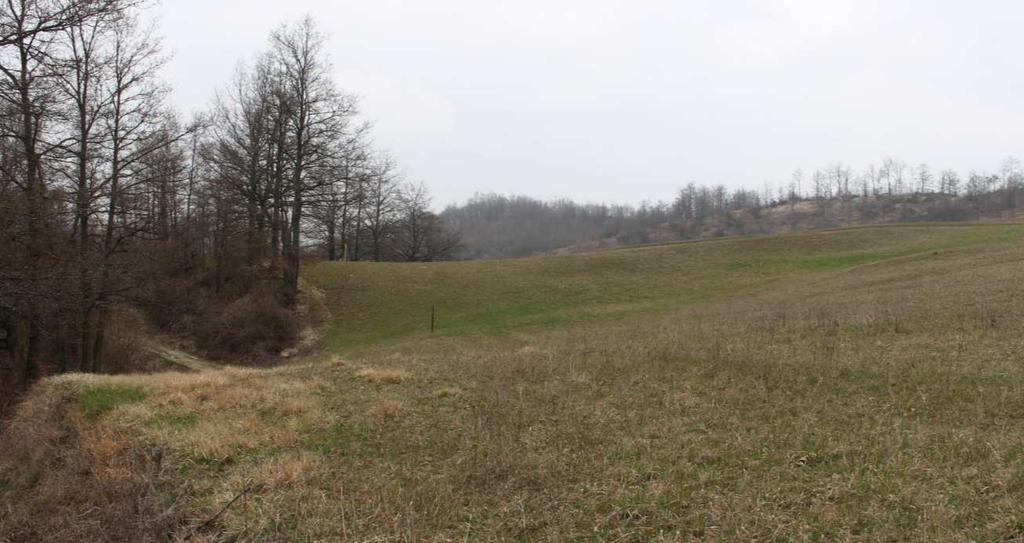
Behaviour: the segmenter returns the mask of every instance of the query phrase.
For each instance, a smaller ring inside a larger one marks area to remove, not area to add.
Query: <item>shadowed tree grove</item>
[[[186,122],[172,110],[162,72],[167,57],[149,19],[149,0],[13,0],[0,6],[0,225],[0,391],[16,390],[44,375],[71,371],[106,372],[127,370],[133,358],[117,348],[127,321],[162,331],[196,339],[200,348],[228,355],[270,353],[294,340],[296,322],[292,311],[300,302],[299,276],[304,259],[359,260],[433,260],[451,257],[459,240],[430,210],[425,188],[407,183],[396,160],[371,147],[369,125],[358,118],[357,101],[334,81],[324,36],[310,17],[276,28],[261,52],[224,85],[209,112]],[[234,342],[227,348],[225,330],[249,326],[279,341]]]

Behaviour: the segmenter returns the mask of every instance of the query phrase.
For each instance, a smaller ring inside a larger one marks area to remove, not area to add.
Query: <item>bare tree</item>
[[[107,53],[103,48],[105,35],[109,32],[113,14],[106,14],[82,21],[64,30],[66,37],[61,43],[63,51],[55,53],[55,62],[62,65],[55,73],[58,88],[70,105],[66,113],[70,131],[64,142],[72,167],[64,172],[71,184],[75,202],[74,227],[76,233],[77,303],[78,317],[74,327],[77,338],[77,367],[85,372],[93,369],[92,339],[94,328],[93,320],[96,304],[95,266],[91,261],[95,255],[92,239],[92,224],[99,187],[98,179],[102,158],[96,148],[103,139],[101,118],[106,112],[109,102],[102,94],[102,82],[108,71]],[[62,365],[67,363],[66,355],[62,360]]]
[[[101,270],[95,295],[95,303],[98,309],[92,348],[91,362],[97,370],[101,361],[112,296],[124,286],[117,286],[115,279],[124,280],[124,275],[114,272],[119,252],[124,251],[124,243],[139,234],[145,227],[124,211],[126,197],[139,185],[147,181],[140,175],[141,161],[186,137],[189,130],[196,130],[194,126],[185,131],[167,129],[169,115],[165,105],[170,88],[159,80],[160,71],[166,63],[160,43],[151,25],[143,23],[135,12],[121,12],[112,21],[104,77],[102,117],[105,125],[101,145],[107,163],[99,188],[106,201],[105,217],[100,255]]]
[[[398,206],[399,214],[397,218],[394,251],[400,260],[409,261],[432,261],[450,259],[461,242],[458,234],[445,228],[443,221],[435,214],[430,211],[430,196],[424,184],[409,184],[404,187],[398,198]]]
[[[247,258],[250,265],[261,262],[268,252],[266,233],[268,224],[274,220],[273,208],[275,191],[273,160],[267,150],[272,150],[277,142],[274,126],[284,120],[275,118],[281,111],[275,107],[278,81],[270,58],[264,56],[252,71],[240,67],[228,92],[218,96],[215,106],[213,129],[215,142],[208,158],[217,166],[219,174],[227,185],[244,198],[246,203],[247,237]]]
[[[372,245],[373,257],[374,261],[381,261],[384,242],[394,222],[397,206],[399,179],[393,159],[387,155],[379,155],[372,163],[368,172],[366,188],[366,226]]]
[[[330,67],[325,52],[325,39],[311,18],[307,17],[296,24],[282,26],[272,34],[272,54],[280,74],[281,87],[284,97],[286,152],[291,170],[287,183],[287,197],[290,201],[288,234],[285,238],[284,299],[286,305],[293,306],[297,300],[303,214],[307,192],[327,182],[333,160],[337,157],[338,144],[351,129],[351,121],[356,112],[354,99],[339,92],[330,74]]]
[[[932,192],[933,184],[934,179],[929,167],[926,163],[921,163],[917,169],[917,190],[919,193],[924,194]]]
[[[55,51],[67,31],[92,19],[118,10],[122,4],[115,2],[103,2],[43,0],[10,0],[0,5],[0,101],[17,120],[16,124],[9,125],[2,137],[17,142],[15,159],[9,165],[9,174],[24,195],[23,220],[26,250],[23,273],[15,291],[23,294],[16,303],[15,311],[26,322],[23,380],[31,381],[37,378],[43,321],[41,302],[48,297],[44,287],[44,255],[46,251],[44,236],[47,218],[48,183],[44,175],[44,160],[54,154],[60,146],[51,139],[56,133],[59,86],[54,82],[67,66],[53,60]]]
[[[954,196],[958,195],[960,183],[960,178],[957,172],[953,170],[947,169],[942,172],[940,176],[940,193]]]

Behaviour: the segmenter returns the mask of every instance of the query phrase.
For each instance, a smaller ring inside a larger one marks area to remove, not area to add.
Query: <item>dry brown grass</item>
[[[156,497],[166,486],[162,450],[139,441],[118,427],[85,425],[75,408],[74,399],[79,391],[76,383],[66,380],[54,380],[36,391],[19,407],[18,414],[6,429],[0,449],[2,493],[8,506],[0,514],[0,540],[15,542],[64,541],[163,541],[179,526],[179,510],[163,506]]]
[[[375,403],[370,411],[370,414],[377,419],[386,420],[390,420],[396,418],[399,414],[403,407],[399,401],[392,399],[381,399]]]
[[[248,487],[252,490],[199,536],[210,541],[465,541],[538,540],[671,541],[836,541],[1009,541],[1024,538],[1024,295],[1019,287],[1024,251],[1018,245],[915,256],[777,285],[768,291],[626,321],[580,326],[523,338],[468,342],[444,339],[367,351],[350,366],[340,361],[266,371],[227,370],[202,374],[60,380],[22,409],[24,435],[33,443],[60,443],[61,426],[36,418],[65,405],[73,423],[91,436],[75,445],[108,469],[95,471],[93,484],[130,483],[147,471],[145,462],[124,464],[134,451],[165,447],[162,475],[141,512],[176,511],[176,536],[186,535]],[[145,399],[109,407],[90,420],[77,412],[75,397],[94,387],[137,387]],[[19,538],[30,514],[43,508],[16,506],[0,527]],[[14,487],[32,499],[57,490],[12,480],[6,471],[6,504]],[[53,454],[30,447],[19,453],[22,464],[40,465]],[[80,511],[98,525],[113,520]]]
[[[404,370],[391,368],[389,369],[374,368],[368,367],[357,370],[356,375],[361,378],[371,382],[378,383],[393,384],[400,383],[410,378],[410,373]]]

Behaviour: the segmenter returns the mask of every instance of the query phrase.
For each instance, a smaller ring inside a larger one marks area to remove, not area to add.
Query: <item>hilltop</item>
[[[834,193],[823,184],[826,176],[818,171],[819,187],[815,195],[802,195],[794,188],[775,195],[742,189],[688,185],[680,190],[672,202],[644,203],[637,207],[625,205],[583,204],[568,200],[542,201],[523,196],[478,195],[464,204],[448,206],[441,216],[462,234],[458,255],[467,259],[524,257],[557,254],[568,254],[643,244],[740,236],[781,234],[839,228],[936,222],[953,222],[1012,219],[1020,215],[1024,178],[1011,167],[1004,177],[970,174],[965,191],[961,192],[955,172],[946,171],[938,193],[927,190],[886,192],[867,177],[860,179],[860,190],[850,191],[850,171],[841,167],[828,178],[837,183]]]
[[[938,224],[863,228],[658,245],[559,257],[423,264],[325,263],[305,269],[304,281],[324,295],[323,353],[274,370],[230,369],[142,376],[64,376],[39,383],[3,435],[0,475],[0,532],[13,540],[91,540],[110,532],[127,539],[278,540],[836,540],[1008,540],[1021,537],[1024,513],[1024,370],[1019,363],[1024,305],[1019,286],[1024,224]]]

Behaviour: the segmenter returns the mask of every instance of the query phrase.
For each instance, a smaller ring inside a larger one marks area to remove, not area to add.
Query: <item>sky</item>
[[[428,184],[439,206],[489,192],[612,203],[670,200],[686,181],[762,190],[763,184],[786,185],[797,167],[808,171],[840,161],[860,170],[891,155],[912,164],[928,162],[932,169],[996,170],[1007,156],[1024,156],[1024,73],[1018,62],[1024,46],[1024,3],[1015,1],[909,0],[408,0],[166,0],[154,11],[172,59],[167,69],[182,114],[205,110],[241,62],[251,61],[266,45],[269,33],[281,23],[312,15],[329,37],[331,60],[339,87],[360,98],[361,117],[373,123],[375,145],[396,157],[408,180]]]

